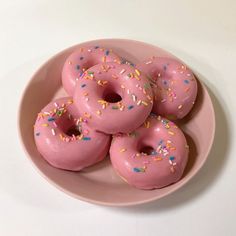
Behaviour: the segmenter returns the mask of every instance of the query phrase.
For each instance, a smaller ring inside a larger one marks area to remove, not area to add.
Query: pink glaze
[[[127,133],[132,131],[138,127],[143,123],[150,113],[152,108],[153,102],[152,90],[148,81],[145,76],[142,76],[138,70],[131,66],[126,64],[110,63],[103,63],[94,66],[84,73],[78,81],[74,96],[75,105],[79,108],[82,116],[85,117],[89,117],[88,124],[91,128],[110,134],[121,132]]]
[[[104,159],[108,152],[110,141],[110,136],[92,130],[86,125],[85,120],[80,119],[77,110],[73,104],[72,98],[68,97],[66,98],[61,98],[48,104],[38,115],[34,128],[35,138],[35,142],[38,150],[45,160],[49,162],[52,166],[63,169],[77,171],[94,164]]]
[[[172,122],[159,116],[157,117],[152,115],[147,119],[143,125],[133,132],[129,134],[119,135],[114,136],[110,150],[111,161],[114,168],[123,179],[131,185],[141,189],[151,189],[164,187],[178,181],[181,177],[187,163],[189,150],[185,137],[182,131]]]
[[[100,63],[105,62],[111,62],[118,61],[120,60],[118,56],[112,52],[112,50],[107,49],[99,47],[100,46],[96,46],[92,47],[82,47],[74,52],[67,58],[62,71],[62,83],[64,88],[68,94],[72,96],[73,95],[76,84],[76,82],[83,73],[84,71],[93,66]]]
[[[197,95],[197,82],[191,70],[186,67],[183,63],[177,60],[172,58],[153,57],[138,64],[137,67],[140,71],[144,72],[148,77],[150,81],[153,88],[154,94],[154,99],[153,112],[158,115],[161,115],[168,118],[172,120],[180,119],[187,115],[193,106]]]

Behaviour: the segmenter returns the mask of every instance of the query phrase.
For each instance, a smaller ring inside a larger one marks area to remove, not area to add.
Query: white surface
[[[81,235],[100,235],[104,236],[129,235],[141,236],[150,235],[236,235],[236,226],[235,222],[236,210],[236,189],[235,185],[236,159],[235,135],[236,99],[235,93],[236,77],[236,1],[205,0],[153,1],[144,0],[114,1],[110,0],[88,1],[77,1],[17,0],[0,2],[0,104],[1,110],[0,121],[1,125],[0,144],[0,235],[4,236],[15,235]],[[17,112],[20,96],[32,73],[47,59],[55,53],[67,47],[80,42],[98,38],[129,38],[144,41],[161,46],[178,56],[191,66],[208,86],[212,92],[217,118],[217,132],[216,142],[208,161],[199,174],[180,190],[166,198],[148,205],[132,208],[109,208],[88,204],[72,198],[61,192],[45,181],[31,165],[24,153],[17,136]]]

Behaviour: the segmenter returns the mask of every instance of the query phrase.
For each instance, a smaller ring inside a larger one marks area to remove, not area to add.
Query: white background
[[[236,0],[180,0],[176,1],[164,0],[136,0],[117,1],[107,0],[77,0],[72,1],[48,0],[25,0],[19,1],[0,1],[0,138],[0,236],[18,235],[23,236],[36,235],[99,235],[103,236],[130,235],[138,236],[155,235],[236,235],[236,150],[235,146],[236,84]],[[201,171],[185,186],[175,193],[157,202],[133,208],[111,208],[92,205],[72,198],[61,192],[44,180],[32,166],[26,157],[18,139],[17,130],[17,112],[22,91],[33,73],[43,62],[57,52],[67,47],[81,42],[100,38],[124,38],[140,40],[160,46],[170,51],[182,59],[201,75],[211,91],[217,117],[217,135],[213,150],[207,162]]]

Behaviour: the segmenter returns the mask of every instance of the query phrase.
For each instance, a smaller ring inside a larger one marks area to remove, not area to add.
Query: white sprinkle
[[[142,101],[140,99],[137,103],[137,105],[140,105]]]
[[[171,164],[174,166],[177,164],[175,163]]]
[[[50,112],[44,112],[44,114],[49,115],[50,115]]]
[[[74,80],[78,81],[80,79],[78,77]]]
[[[147,65],[152,63],[152,61],[149,61],[144,64],[148,64]]]
[[[176,74],[176,71],[174,70],[171,72],[174,74]]]
[[[190,77],[192,75],[188,73],[187,76]]]
[[[133,101],[136,101],[137,98],[133,93],[132,96]]]
[[[128,88],[127,90],[127,94],[130,94],[130,90]]]
[[[55,130],[53,129],[51,129],[51,131],[53,135],[54,137],[55,135]]]
[[[54,103],[55,107],[59,108],[58,107],[58,104],[56,102]]]
[[[161,102],[162,103],[166,102],[166,99],[162,99]]]
[[[125,71],[125,69],[122,69],[120,72],[120,74],[123,74]]]

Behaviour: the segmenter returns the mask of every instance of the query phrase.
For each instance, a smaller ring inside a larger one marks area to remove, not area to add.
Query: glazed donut
[[[81,119],[73,104],[73,100],[70,98],[62,98],[50,103],[39,113],[34,127],[35,141],[38,151],[44,158],[48,162],[53,166],[61,169],[77,171],[94,164],[104,159],[108,152],[110,143],[110,138],[109,136],[90,129],[86,124],[86,120]]]
[[[154,98],[153,113],[164,116],[171,120],[180,119],[187,115],[193,106],[197,95],[197,82],[191,70],[186,67],[183,63],[175,59],[158,57],[153,57],[138,64],[137,67],[140,71],[144,72],[148,77],[150,81],[153,88]]]
[[[93,66],[100,63],[105,62],[115,62],[120,60],[118,56],[111,51],[113,50],[103,48],[98,46],[94,46],[92,47],[82,47],[74,52],[67,58],[62,70],[62,83],[64,88],[69,95],[72,96],[75,88],[76,82],[83,73],[84,71]]]
[[[179,180],[183,174],[183,172],[187,163],[189,149],[183,132],[172,122],[163,118],[151,115],[142,126],[130,134],[114,135],[110,150],[110,156],[113,167],[122,178],[131,185],[141,189],[152,189],[165,187]]]
[[[74,103],[80,111],[82,116],[89,117],[88,124],[91,128],[110,134],[121,132],[127,133],[132,131],[141,125],[149,115],[151,111],[153,103],[153,99],[152,90],[148,81],[145,76],[142,76],[138,70],[131,66],[126,64],[110,63],[101,63],[103,64],[98,64],[92,67],[82,75],[77,84],[74,95]]]

